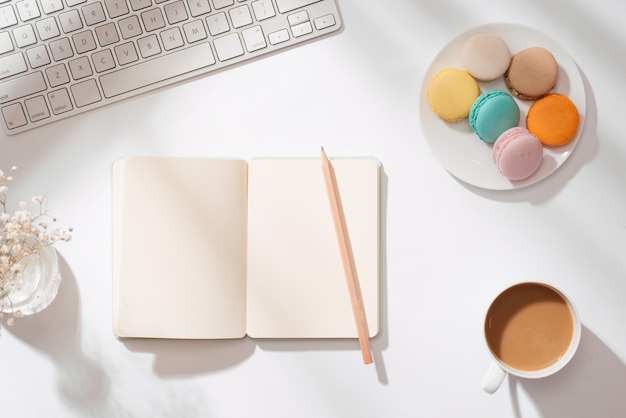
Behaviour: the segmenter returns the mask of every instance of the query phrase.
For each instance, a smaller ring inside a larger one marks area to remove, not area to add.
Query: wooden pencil
[[[366,316],[361,293],[348,233],[340,197],[333,168],[322,146],[322,168],[335,228],[346,278],[356,325],[358,338],[363,358],[364,364],[369,364],[373,362],[369,341],[369,333]]]

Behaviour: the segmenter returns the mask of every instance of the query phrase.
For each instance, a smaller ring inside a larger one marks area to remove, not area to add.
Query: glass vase
[[[56,250],[53,246],[46,246],[40,252],[25,257],[22,262],[24,267],[22,273],[22,282],[9,289],[5,289],[5,293],[1,295],[0,304],[0,311],[7,313],[21,311],[21,315],[31,315],[41,311],[51,304],[58,292],[61,278],[60,276],[58,258]]]

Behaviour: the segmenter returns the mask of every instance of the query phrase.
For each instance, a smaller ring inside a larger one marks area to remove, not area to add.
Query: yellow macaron
[[[428,102],[430,107],[437,116],[445,121],[454,122],[459,121],[467,117],[474,101],[480,95],[480,89],[475,79],[466,71],[453,68],[445,68],[437,73],[430,82],[427,93]]]

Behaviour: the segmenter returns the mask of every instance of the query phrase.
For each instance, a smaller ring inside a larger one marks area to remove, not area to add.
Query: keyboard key
[[[180,30],[178,27],[174,27],[161,32],[161,37],[163,44],[163,48],[167,51],[180,47],[184,45],[184,41]]]
[[[42,96],[36,96],[25,101],[26,112],[31,121],[34,122],[50,117],[50,113],[44,97]]]
[[[96,42],[92,31],[88,30],[72,35],[72,40],[76,49],[76,52],[80,54],[93,50],[97,48]]]
[[[141,24],[140,23],[138,17],[133,15],[127,18],[122,19],[118,22],[119,24],[121,34],[123,39],[129,39],[142,34]]]
[[[115,23],[109,23],[104,25],[99,26],[95,29],[96,35],[98,42],[102,47],[110,45],[119,42],[120,39],[117,30]]]
[[[260,26],[255,26],[248,29],[243,30],[242,34],[246,48],[249,52],[253,52],[266,47],[267,46],[263,32]]]
[[[71,75],[74,80],[79,80],[91,76],[93,73],[89,60],[86,56],[82,56],[68,62]]]
[[[63,4],[62,0],[44,0],[41,2],[43,11],[45,14],[49,14],[63,9]]]
[[[152,5],[151,0],[130,0],[130,4],[133,11],[135,11],[143,9],[151,6]]]
[[[33,27],[30,25],[25,25],[14,29],[13,32],[15,41],[18,47],[21,48],[31,45],[35,44],[37,41]]]
[[[85,19],[85,23],[89,26],[104,22],[106,20],[106,16],[102,4],[98,2],[94,2],[82,7],[82,12]]]
[[[214,42],[214,44],[219,61],[225,61],[244,54],[244,51],[237,32],[217,39]]]
[[[166,15],[166,17],[169,23],[172,24],[178,23],[188,19],[188,16],[183,2],[179,0],[168,4],[164,6],[164,10]]]
[[[271,0],[258,0],[252,2],[252,7],[256,20],[261,21],[275,16],[275,11],[273,6]]]
[[[54,61],[60,61],[69,58],[73,55],[73,50],[70,42],[68,38],[61,38],[61,39],[50,42],[50,48]]]
[[[129,13],[129,9],[127,4],[125,0],[104,0],[105,6],[109,15],[112,19],[122,16]]]
[[[8,77],[27,71],[28,67],[27,67],[25,59],[21,53],[16,53],[4,57],[0,57],[0,79]]]
[[[43,91],[47,88],[43,75],[40,71],[29,73],[29,74],[0,83],[0,103],[4,103]]]
[[[160,8],[156,8],[142,13],[141,17],[145,27],[145,30],[149,32],[165,27],[165,21],[161,12]]]
[[[336,23],[334,16],[332,14],[328,14],[328,15],[323,16],[316,19],[314,21],[315,28],[318,30],[321,30],[334,26]]]
[[[12,5],[0,7],[0,29],[6,28],[17,24],[17,18],[14,11]]]
[[[247,5],[243,5],[229,10],[229,14],[234,28],[240,28],[247,25],[251,24],[253,22],[251,14]]]
[[[117,58],[120,65],[124,65],[129,64],[138,60],[139,58],[135,47],[132,41],[124,44],[119,45],[114,48],[115,54]]]
[[[140,53],[143,58],[147,58],[161,53],[160,45],[157,38],[155,34],[142,38],[138,39],[137,42],[138,48],[139,46]]]
[[[321,1],[322,0],[275,0],[280,13],[286,13],[299,8]]]
[[[36,22],[36,25],[38,34],[42,41],[46,41],[55,37],[60,36],[60,30],[58,26],[54,17],[50,17]]]
[[[217,9],[221,9],[226,7],[231,6],[234,4],[234,0],[213,0],[214,8]]]
[[[35,0],[24,0],[16,2],[16,7],[21,20],[25,22],[39,17],[41,16],[41,14],[37,4]]]
[[[85,81],[71,86],[70,89],[75,102],[77,107],[83,107],[97,102],[102,100],[96,81],[94,79],[90,79]]]
[[[286,28],[278,31],[269,34],[268,37],[270,44],[275,45],[284,42],[288,41],[290,38],[289,33]]]
[[[45,72],[49,83],[52,88],[57,87],[63,84],[69,83],[70,81],[69,75],[66,66],[63,64],[59,64],[54,66],[46,68]]]
[[[55,115],[65,113],[72,110],[73,106],[68,92],[65,88],[48,93],[48,99],[50,103],[52,111]]]
[[[115,63],[113,55],[110,49],[105,49],[92,54],[92,59],[94,66],[96,72],[103,72],[115,68]]]
[[[109,73],[101,76],[100,81],[104,95],[108,98],[115,96],[148,86],[152,84],[158,83],[181,74],[183,74],[215,64],[215,60],[210,47],[208,43],[201,43],[189,48],[183,49],[172,53],[168,55],[158,57],[151,60],[128,67],[121,70]]]
[[[59,21],[61,25],[63,32],[68,33],[81,29],[82,29],[83,25],[78,11],[73,9],[67,12],[62,13],[58,15]]]
[[[186,0],[192,17],[197,17],[210,12],[211,10],[209,3],[209,0]]]
[[[3,117],[4,117],[6,125],[9,129],[14,129],[23,126],[27,124],[26,116],[20,103],[16,103],[2,108]]]
[[[211,16],[206,19],[210,34],[213,36],[217,36],[218,35],[229,31],[230,29],[227,19],[226,14],[222,12]]]
[[[301,23],[309,21],[309,17],[307,12],[305,11],[301,11],[296,13],[295,13],[288,16],[288,21],[290,26],[295,26]]]
[[[26,52],[31,68],[38,68],[51,63],[51,61],[46,48],[45,45],[39,45],[37,46],[26,51]]]
[[[305,35],[312,33],[313,30],[310,22],[304,22],[291,28],[293,36],[296,38]]]
[[[13,50],[14,48],[9,32],[0,32],[0,54],[2,54]]]
[[[195,20],[182,26],[188,43],[196,42],[207,38],[207,34],[204,28],[204,26],[200,20]]]

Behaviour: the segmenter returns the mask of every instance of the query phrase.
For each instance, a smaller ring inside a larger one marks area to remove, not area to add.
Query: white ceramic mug
[[[507,373],[524,378],[542,378],[554,374],[565,366],[574,355],[579,345],[581,334],[581,323],[577,312],[570,299],[557,289],[547,284],[534,282],[527,282],[517,284],[506,289],[495,298],[486,314],[484,328],[486,344],[494,360],[486,373],[481,387],[488,393],[493,393],[499,388]]]

